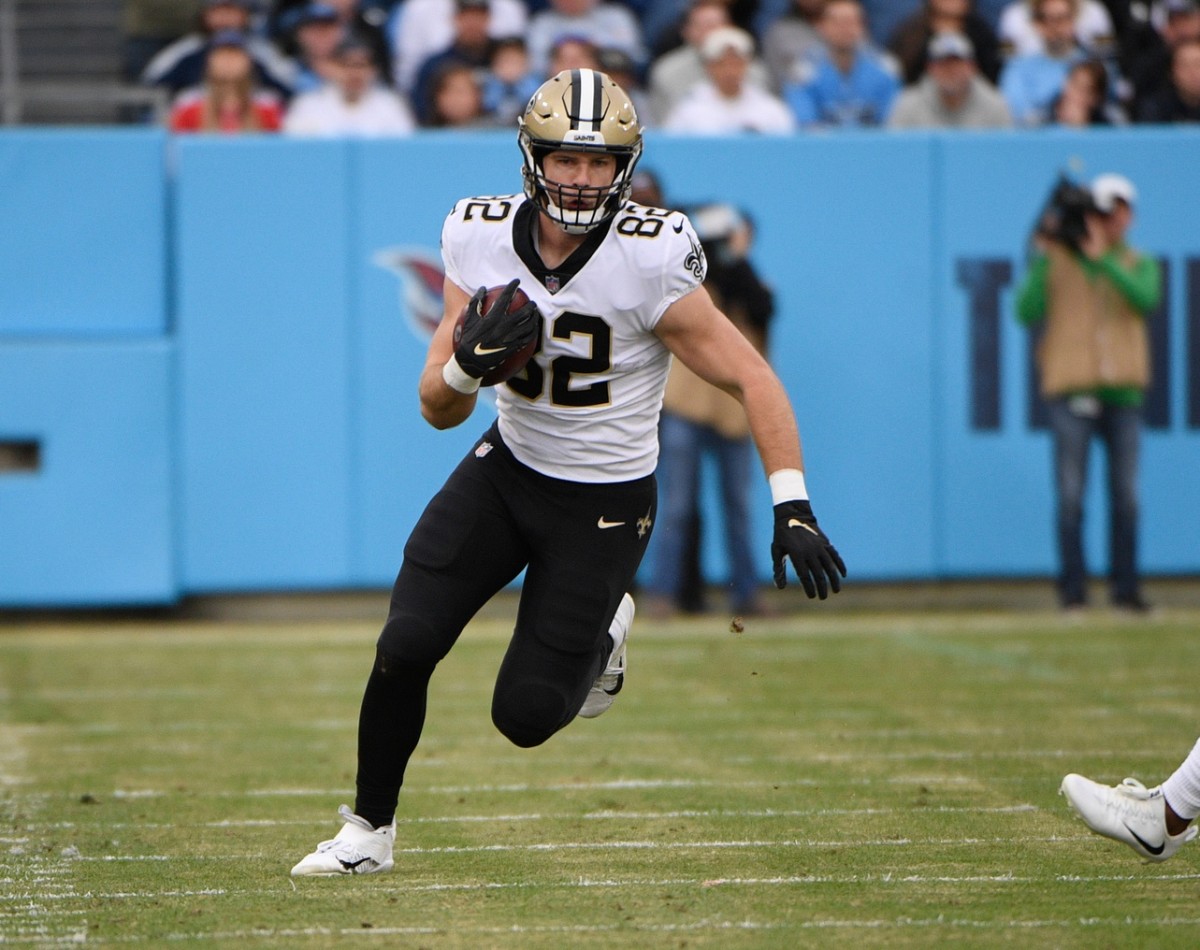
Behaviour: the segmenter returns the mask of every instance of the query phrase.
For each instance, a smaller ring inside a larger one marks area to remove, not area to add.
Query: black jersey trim
[[[557,268],[551,269],[544,264],[534,245],[533,236],[539,211],[535,203],[527,199],[518,207],[513,219],[513,246],[518,256],[532,274],[553,294],[562,289],[588,262],[603,242],[613,221],[613,217],[609,217],[588,232],[582,244]]]

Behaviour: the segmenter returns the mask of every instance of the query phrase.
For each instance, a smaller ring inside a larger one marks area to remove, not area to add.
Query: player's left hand
[[[843,560],[818,525],[809,502],[805,500],[792,500],[775,505],[774,539],[771,548],[775,586],[780,589],[787,586],[786,560],[790,558],[797,575],[808,597],[827,598],[830,589],[836,594],[840,589],[840,578],[847,576]]]

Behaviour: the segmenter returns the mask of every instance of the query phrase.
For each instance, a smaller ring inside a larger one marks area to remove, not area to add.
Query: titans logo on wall
[[[419,247],[393,247],[378,250],[372,256],[372,262],[377,266],[392,273],[399,282],[399,302],[401,314],[415,338],[425,350],[443,316],[444,304],[443,290],[445,274],[440,255],[435,251]],[[480,389],[481,402],[494,405],[494,392],[492,388]]]
[[[413,247],[394,247],[379,250],[371,257],[374,264],[394,274],[399,282],[399,296],[400,310],[413,334],[426,347],[443,316],[443,288],[445,275],[440,255],[425,248]]]

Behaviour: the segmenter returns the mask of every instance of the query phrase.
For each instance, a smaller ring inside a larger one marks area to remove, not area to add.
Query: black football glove
[[[467,305],[467,314],[460,333],[456,332],[455,357],[462,370],[471,377],[479,379],[502,364],[510,355],[520,350],[540,335],[540,312],[532,300],[511,314],[508,309],[520,281],[514,279],[506,286],[486,313],[480,313],[487,289],[480,286]]]
[[[840,589],[840,577],[846,576],[846,569],[841,557],[818,526],[810,504],[807,500],[793,500],[774,505],[774,537],[771,549],[776,587],[781,589],[787,586],[786,559],[790,559],[808,597],[826,598],[830,589],[836,594]]]

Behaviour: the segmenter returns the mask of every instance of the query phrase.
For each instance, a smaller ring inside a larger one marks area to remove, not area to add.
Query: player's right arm
[[[840,555],[818,526],[804,486],[802,453],[795,419],[786,391],[780,380],[761,355],[714,304],[703,285],[669,305],[654,331],[671,353],[703,379],[738,398],[744,406],[754,440],[771,485],[774,502],[775,530],[771,551],[776,586],[783,588],[787,582],[786,563],[789,558],[808,597],[826,598],[829,591],[838,592],[846,570]]]
[[[459,425],[470,416],[476,406],[477,392],[464,393],[451,387],[444,377],[445,367],[454,355],[453,331],[459,314],[471,299],[471,295],[447,278],[443,288],[444,308],[443,317],[431,340],[419,385],[421,412],[424,419],[437,429],[447,429]]]

